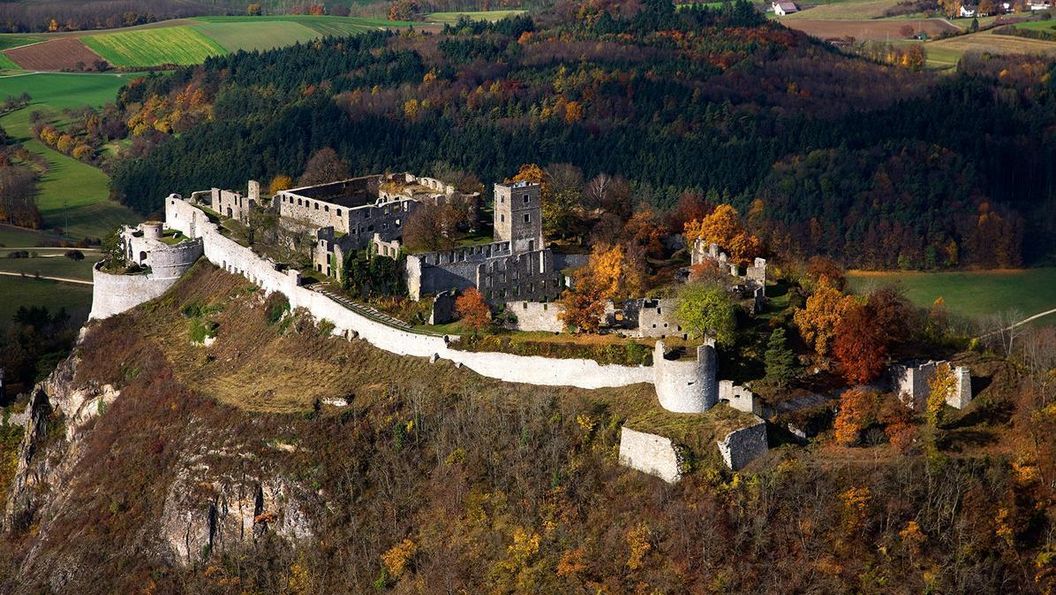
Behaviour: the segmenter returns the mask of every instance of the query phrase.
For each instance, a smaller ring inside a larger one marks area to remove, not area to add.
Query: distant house
[[[977,10],[975,6],[960,5],[959,14],[960,17],[965,18],[975,17]]]
[[[1031,11],[1035,11],[1046,10],[1050,9],[1052,5],[1048,0],[1033,0],[1029,5]]]
[[[793,2],[785,1],[773,1],[772,6],[773,12],[778,16],[785,16],[799,11],[798,7]]]

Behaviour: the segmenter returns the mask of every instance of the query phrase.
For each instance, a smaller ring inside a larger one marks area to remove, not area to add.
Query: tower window
[[[500,214],[500,222],[504,222],[505,218],[504,219],[504,215]]]
[[[528,204],[530,201],[530,195],[526,193],[523,197],[523,200],[524,204]]]
[[[525,213],[523,217],[524,223],[529,223],[531,222],[531,218],[529,213]]]

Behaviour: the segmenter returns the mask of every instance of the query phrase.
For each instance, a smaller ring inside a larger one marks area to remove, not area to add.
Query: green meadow
[[[879,285],[892,284],[902,288],[912,302],[923,307],[930,306],[937,298],[942,297],[948,310],[953,313],[972,318],[982,318],[992,314],[1014,310],[1026,316],[1056,308],[1056,267],[1009,270],[950,272],[868,272],[852,271],[848,273],[849,284],[856,292],[864,292]],[[1056,314],[1048,321],[1056,325]]]
[[[19,73],[0,77],[0,98],[27,92],[32,96],[31,106],[0,117],[0,124],[7,132],[21,141],[28,150],[43,157],[48,165],[38,184],[38,207],[48,228],[63,228],[69,239],[102,238],[119,225],[136,221],[138,217],[129,209],[109,199],[109,178],[101,170],[53,150],[33,137],[29,119],[32,112],[39,109],[54,119],[65,108],[100,105],[115,98],[117,90],[128,80],[128,75],[55,73]]]

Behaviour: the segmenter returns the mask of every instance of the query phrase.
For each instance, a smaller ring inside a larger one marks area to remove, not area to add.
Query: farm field
[[[1056,42],[1045,41],[1007,35],[995,35],[990,30],[976,33],[964,35],[951,38],[926,42],[925,46],[929,65],[938,66],[955,66],[960,57],[969,52],[974,51],[981,52],[985,51],[994,54],[1037,54],[1056,55]]]
[[[830,20],[794,19],[790,17],[781,21],[787,27],[799,30],[821,39],[852,37],[858,40],[893,41],[905,39],[903,28],[910,25],[915,32],[924,32],[933,37],[945,32],[956,32],[960,30],[943,19],[902,19]]]
[[[147,66],[165,64],[177,64],[186,65],[200,63],[210,56],[224,54],[226,48],[189,26],[172,27],[84,36],[80,39],[96,53],[115,66]]]
[[[439,12],[432,13],[427,16],[427,22],[446,24],[454,24],[463,16],[473,20],[482,20],[493,21],[525,13],[521,10],[492,10],[493,11]]]
[[[1056,268],[1037,268],[1033,269],[929,273],[923,272],[872,272],[852,271],[848,273],[849,284],[854,291],[862,292],[883,284],[896,284],[904,289],[908,298],[914,303],[923,307],[930,306],[936,298],[942,297],[949,312],[973,318],[1014,310],[1021,312],[1024,317],[1056,307]],[[1048,324],[1056,324],[1055,317],[1046,319]]]
[[[29,70],[54,70],[84,68],[102,59],[100,55],[93,51],[78,38],[64,37],[45,41],[12,49],[4,50],[3,55],[7,61],[18,67]]]
[[[41,279],[13,277],[0,275],[0,296],[6,296],[0,302],[0,329],[9,324],[20,306],[43,306],[54,312],[64,307],[75,324],[82,324],[86,319],[91,307],[92,287],[88,285],[74,284]]]
[[[862,0],[858,1],[841,1],[825,3],[779,18],[781,22],[803,20],[853,20],[876,19],[884,17],[885,11],[897,5],[899,0]],[[785,26],[790,26],[787,22]]]
[[[64,256],[65,250],[38,251],[39,256],[32,258],[8,258],[6,252],[0,255],[0,272],[24,273],[29,276],[50,276],[88,281],[92,281],[92,266],[98,258],[98,253],[85,253],[85,259],[76,262]]]
[[[22,142],[28,150],[44,157],[49,168],[38,184],[37,202],[46,226],[64,228],[69,239],[102,238],[120,224],[135,222],[138,218],[130,209],[109,200],[109,179],[102,171],[51,149],[32,137],[29,115],[32,111],[41,110],[52,115],[62,109],[90,105],[97,106],[113,99],[118,88],[126,82],[128,75],[44,73],[24,73],[0,77],[0,98],[27,92],[32,96],[32,103],[28,107],[0,117],[0,125]]]
[[[0,34],[1,67],[18,67],[37,70],[76,69],[78,63],[89,66],[101,57],[114,66],[130,68],[178,64],[183,65],[200,63],[210,56],[243,50],[251,51],[271,49],[326,36],[345,36],[372,30],[409,26],[413,23],[356,17],[292,15],[260,17],[203,17],[168,21],[129,29],[41,34],[31,37]],[[504,13],[517,11],[494,11]]]

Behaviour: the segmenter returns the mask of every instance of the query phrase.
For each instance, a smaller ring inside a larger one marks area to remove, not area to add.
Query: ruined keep
[[[474,287],[478,289],[489,303],[496,305],[512,300],[533,301],[548,301],[556,299],[563,289],[563,280],[553,252],[543,246],[540,193],[540,185],[521,182],[511,185],[498,184],[494,186],[495,203],[493,218],[495,233],[493,243],[437,252],[408,255],[406,263],[406,282],[410,296],[416,300],[425,295]]]
[[[730,261],[726,253],[722,252],[716,243],[707,243],[701,238],[696,238],[691,250],[691,265],[696,265],[711,262],[728,271],[731,276],[735,277],[748,286],[752,290],[765,287],[766,279],[766,260],[762,258],[755,258],[751,265],[746,267],[744,274],[738,265]]]

